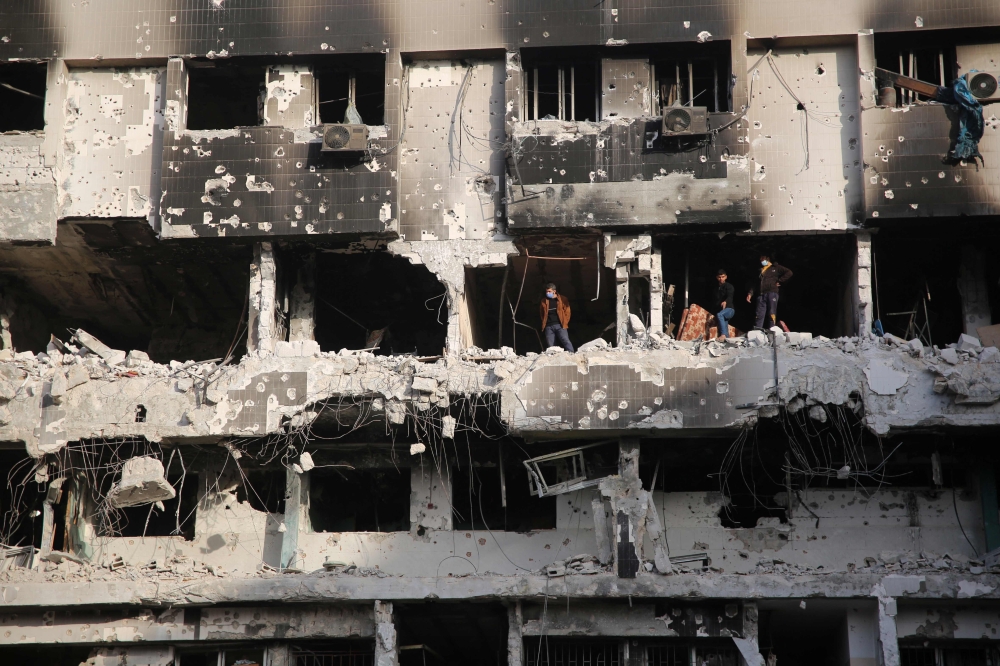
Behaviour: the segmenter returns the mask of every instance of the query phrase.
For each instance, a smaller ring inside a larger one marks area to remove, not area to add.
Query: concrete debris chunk
[[[309,471],[315,467],[315,464],[310,453],[308,452],[303,452],[300,456],[299,461],[299,465],[303,471]]]
[[[601,350],[610,348],[609,342],[602,338],[598,338],[585,343],[577,347],[577,351],[582,352]]]
[[[53,377],[50,388],[50,396],[55,404],[61,404],[64,397],[68,389],[68,384],[66,375],[62,371],[57,371]]]
[[[940,354],[941,358],[950,364],[956,365],[960,362],[960,358],[957,351],[953,348],[944,348]]]
[[[426,377],[414,377],[413,379],[412,386],[413,390],[428,393],[434,393],[438,387],[437,381],[432,378]]]
[[[0,401],[8,401],[14,398],[17,392],[17,386],[11,381],[4,379],[0,379]]]
[[[126,356],[125,361],[126,367],[131,368],[139,367],[141,363],[151,361],[147,353],[139,350],[130,350]]]
[[[980,363],[1000,363],[1000,350],[996,347],[986,347],[979,355],[978,359]]]
[[[67,390],[69,390],[86,383],[90,381],[90,376],[85,366],[77,364],[72,366],[71,366],[67,374]]]
[[[924,351],[924,347],[922,342],[919,338],[915,338],[907,342],[906,346],[910,351],[912,353],[917,356],[921,356]]]
[[[121,478],[112,488],[108,496],[109,501],[113,507],[122,508],[150,504],[160,501],[172,499],[176,496],[175,489],[165,480],[163,464],[159,459],[148,456],[140,456],[127,460],[122,469]]]
[[[426,446],[422,443],[419,442],[411,445],[409,450],[411,455],[417,455],[422,453],[426,451]]]
[[[447,415],[442,418],[442,437],[446,439],[454,439],[456,424],[456,419],[449,415]]]
[[[126,352],[110,348],[98,339],[82,329],[76,329],[74,336],[78,342],[92,352],[105,360],[108,364],[113,366],[122,364],[126,358]]]
[[[752,330],[747,333],[747,339],[750,344],[760,346],[764,345],[767,341],[767,337],[762,331],[756,330]]]
[[[632,332],[635,337],[640,338],[646,337],[647,328],[646,327],[638,316],[634,314],[629,314],[629,325]]]
[[[979,339],[973,336],[964,333],[960,335],[956,348],[958,351],[978,354],[983,349]]]

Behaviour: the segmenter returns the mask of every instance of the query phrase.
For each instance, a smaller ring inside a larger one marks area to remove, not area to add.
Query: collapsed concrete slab
[[[121,508],[150,504],[174,498],[176,494],[175,489],[164,479],[164,470],[162,462],[155,458],[145,456],[129,459],[123,466],[120,479],[113,487],[108,496],[108,500],[114,507]]]

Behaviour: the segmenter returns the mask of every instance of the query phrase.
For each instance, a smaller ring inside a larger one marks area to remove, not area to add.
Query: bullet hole
[[[826,71],[822,64],[820,64],[816,69],[816,75],[821,76],[825,75]]]
[[[135,423],[142,423],[146,422],[147,416],[147,410],[144,405],[138,404],[135,409]]]
[[[848,142],[848,146],[850,150],[855,150],[858,142],[857,139],[851,138]]]

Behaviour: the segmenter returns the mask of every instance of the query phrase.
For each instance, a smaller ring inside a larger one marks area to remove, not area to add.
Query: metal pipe
[[[570,120],[575,122],[575,67],[570,66]]]
[[[684,308],[687,309],[689,308],[689,255],[687,251],[685,253],[685,274],[684,276],[685,282],[684,291],[685,289],[684,302]]]
[[[674,103],[678,105],[682,105],[681,83],[679,61],[675,64],[675,75],[676,85],[674,99]]]
[[[946,85],[946,80],[944,68],[944,56],[943,49],[941,49],[938,54],[939,76],[939,83],[942,87]]]
[[[689,101],[688,106],[693,106],[694,97],[693,86],[693,61],[689,60],[687,64],[688,66],[688,82],[689,86],[688,97]]]
[[[658,87],[656,84],[656,80],[655,63],[651,63],[650,68],[650,97],[651,103],[656,109],[657,115],[659,112]]]
[[[904,68],[903,53],[901,50],[899,53],[899,75],[905,75],[906,73]],[[905,105],[907,103],[908,91],[902,88],[900,98],[901,104]]]
[[[565,101],[564,97],[565,91],[564,68],[560,66],[557,70],[558,109],[557,116],[560,120],[565,120]]]
[[[907,75],[911,78],[914,78],[913,73],[914,62],[914,58],[913,51],[909,52],[908,68],[909,74]],[[911,104],[915,99],[915,94],[911,91],[909,96]]]
[[[533,69],[533,110],[532,119],[537,121],[538,119],[539,89],[538,73],[538,69],[537,67]]]
[[[600,294],[600,277],[602,268],[601,263],[601,241],[598,241],[596,249],[597,265],[596,264],[597,272],[597,293],[595,297],[590,301],[598,301]]]
[[[719,92],[718,85],[719,87],[718,74],[718,61],[713,61],[713,79],[714,101],[714,112],[719,113]]]

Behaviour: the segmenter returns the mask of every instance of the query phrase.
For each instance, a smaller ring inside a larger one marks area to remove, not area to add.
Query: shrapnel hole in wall
[[[14,131],[38,131],[45,129],[44,112],[45,104],[47,67],[45,63],[6,63],[0,64],[0,133]]]

